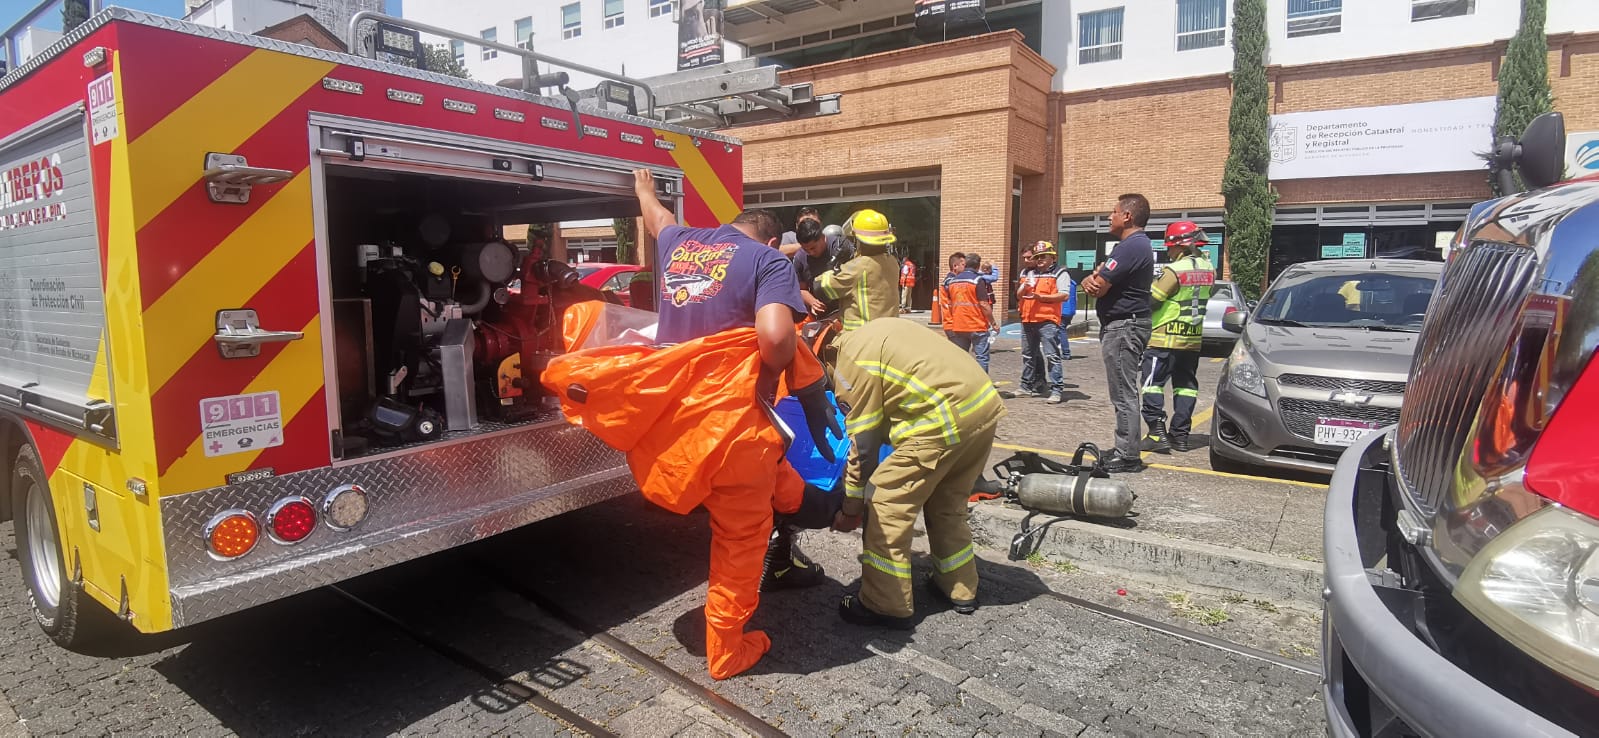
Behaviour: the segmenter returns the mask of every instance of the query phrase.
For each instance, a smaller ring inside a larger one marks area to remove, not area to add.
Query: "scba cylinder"
[[[1137,496],[1125,482],[1111,478],[1099,478],[1049,474],[1027,474],[1020,479],[1017,488],[1017,500],[1023,507],[1051,514],[1099,517],[1124,517],[1129,514]]]

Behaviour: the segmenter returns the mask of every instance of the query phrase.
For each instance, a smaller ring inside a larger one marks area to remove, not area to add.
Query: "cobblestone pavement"
[[[792,735],[1305,735],[1323,732],[1317,679],[1306,674],[1127,624],[1047,596],[1052,590],[1109,604],[1314,663],[1317,617],[1267,603],[1225,600],[1125,583],[1115,572],[1084,572],[1068,564],[1012,564],[990,551],[980,560],[984,606],[975,616],[958,616],[918,591],[919,624],[912,634],[845,626],[835,616],[837,597],[858,573],[858,534],[808,533],[803,544],[836,581],[828,586],[768,594],[754,622],[773,636],[774,650],[751,674],[715,684],[704,673],[702,614],[708,534],[704,515],[675,516],[630,496],[350,582],[343,589],[476,662],[475,671],[326,589],[171,634],[125,639],[83,656],[56,648],[30,622],[16,564],[0,565],[0,628],[0,730],[7,734],[382,735],[553,735],[571,729],[522,700],[535,691],[620,735],[740,735],[743,731],[695,699],[536,607],[521,593],[537,591],[597,630],[612,634]],[[1077,360],[1068,374],[1087,396],[1058,407],[1017,399],[1004,433],[1011,443],[1057,448],[1104,431],[1103,390]],[[994,372],[1000,379],[1016,354],[1001,351]],[[0,541],[15,556],[8,524]]]

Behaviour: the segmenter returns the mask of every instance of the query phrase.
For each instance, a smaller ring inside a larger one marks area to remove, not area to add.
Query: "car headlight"
[[[1599,689],[1599,523],[1559,505],[1550,505],[1508,528],[1483,548],[1465,569],[1453,594],[1463,605],[1496,632],[1550,668],[1592,689]]]
[[[1244,341],[1239,340],[1228,360],[1229,380],[1234,388],[1264,398],[1266,394],[1263,376],[1258,366],[1250,356]]]

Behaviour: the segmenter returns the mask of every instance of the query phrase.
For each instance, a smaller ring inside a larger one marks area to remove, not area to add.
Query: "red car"
[[[632,264],[603,264],[603,262],[589,262],[575,265],[578,281],[601,291],[609,292],[624,304],[633,307],[633,297],[628,286],[639,273],[649,276],[642,268]],[[512,294],[521,294],[521,279],[507,285]]]
[[[589,262],[575,265],[582,284],[615,294],[625,305],[631,305],[631,295],[629,286],[635,275],[642,271],[642,267],[635,265]]]

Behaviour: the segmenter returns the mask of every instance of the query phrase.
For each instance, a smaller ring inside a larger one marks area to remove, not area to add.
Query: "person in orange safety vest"
[[[582,353],[584,369],[568,368],[566,375],[584,374],[582,401],[568,408],[573,392],[553,365],[546,383],[563,396],[564,409],[580,409],[585,426],[624,452],[645,496],[681,514],[702,504],[710,514],[713,540],[705,614],[707,668],[713,678],[724,679],[749,669],[770,649],[770,639],[760,631],[744,632],[764,586],[808,586],[825,581],[821,569],[793,548],[792,531],[785,523],[774,528],[774,513],[806,513],[805,484],[783,458],[786,444],[773,410],[783,383],[804,408],[808,429],[820,449],[830,428],[841,434],[819,362],[799,347],[795,322],[806,313],[792,265],[776,249],[782,230],[770,211],[752,210],[713,230],[678,226],[675,215],[659,202],[651,172],[637,169],[634,184],[645,227],[656,239],[661,285],[656,343],[674,345],[642,356],[638,347],[623,347],[608,361]],[[832,521],[822,514],[811,527],[824,527]]]
[[[901,296],[900,305],[901,311],[907,312],[912,309],[912,294],[916,283],[917,265],[908,258],[902,263],[900,277]]]
[[[964,350],[972,352],[985,373],[989,370],[989,354],[990,332],[993,328],[992,307],[994,300],[991,286],[977,271],[981,265],[981,257],[974,253],[965,255],[964,270],[945,279],[942,287],[948,302],[945,309],[943,329],[951,341]]]

